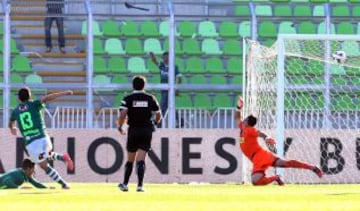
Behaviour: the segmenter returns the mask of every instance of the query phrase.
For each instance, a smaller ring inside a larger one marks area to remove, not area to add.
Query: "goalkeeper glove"
[[[243,100],[241,96],[238,96],[237,106],[235,107],[239,110],[242,109],[243,105]]]
[[[275,155],[277,152],[276,145],[276,141],[272,138],[266,138],[265,141],[266,145],[269,150],[270,151],[274,153]]]

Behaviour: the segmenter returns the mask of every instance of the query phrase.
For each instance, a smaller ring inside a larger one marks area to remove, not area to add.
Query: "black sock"
[[[137,162],[137,166],[138,182],[138,186],[143,186],[143,181],[145,170],[145,162],[142,160]]]
[[[128,161],[125,166],[124,180],[123,184],[127,185],[129,181],[129,179],[131,175],[133,167],[133,162],[130,162]]]

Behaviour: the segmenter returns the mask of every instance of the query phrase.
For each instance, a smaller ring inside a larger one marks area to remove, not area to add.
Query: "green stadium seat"
[[[3,22],[0,22],[0,35],[2,36],[4,34],[3,29]],[[0,104],[1,106],[1,102]]]
[[[153,52],[154,54],[159,55],[163,53],[163,51],[161,47],[160,41],[157,39],[153,38],[149,38],[144,41],[144,49],[145,53]]]
[[[140,34],[146,37],[156,37],[160,36],[160,34],[158,28],[157,23],[150,21],[145,21],[140,24]]]
[[[12,64],[11,71],[19,72],[24,73],[32,73],[33,71],[32,67],[30,66],[30,62],[28,58],[23,56],[22,56],[19,55],[12,59]]]
[[[293,16],[299,17],[300,16],[308,17],[312,16],[311,7],[308,5],[304,5],[298,4],[300,5],[295,5],[294,7],[294,11]]]
[[[359,36],[360,32],[360,21],[357,25],[357,33]]]
[[[273,46],[276,41],[275,39],[266,39],[265,42],[264,40],[262,44],[265,46],[269,47]]]
[[[206,72],[203,65],[203,61],[200,58],[196,57],[191,57],[186,60],[186,64],[185,71],[186,73],[199,74],[204,73]]]
[[[327,0],[310,0],[310,2],[317,3],[325,3],[329,1]]]
[[[289,21],[284,21],[279,24],[279,29],[278,33],[281,34],[296,34],[296,28],[294,27],[294,23]]]
[[[346,73],[346,72],[343,66],[335,64],[334,64],[332,65],[331,66],[331,74],[336,75],[345,75]]]
[[[309,2],[309,0],[292,0],[290,1],[296,3],[301,2]]]
[[[141,42],[139,39],[135,38],[129,38],[131,39],[127,39],[125,43],[125,50],[127,54],[132,55],[143,55],[144,53]]]
[[[314,75],[323,75],[324,73],[324,63],[320,61],[313,60],[309,60],[306,67],[306,71],[311,74]]]
[[[243,76],[241,75],[233,75],[231,79],[231,84],[242,84],[243,82]]]
[[[179,95],[181,96],[176,96],[175,101],[175,103],[177,108],[191,108],[193,107],[192,104],[191,100],[189,96],[184,94]]]
[[[325,16],[325,7],[322,5],[315,5],[313,9],[313,16]]]
[[[119,107],[121,103],[121,102],[123,99],[125,95],[122,93],[118,93],[120,94],[117,94],[114,98],[113,106],[115,107]]]
[[[184,54],[193,55],[201,55],[202,53],[200,49],[198,41],[195,39],[194,39],[188,38],[190,39],[185,39],[183,42],[183,52]]]
[[[235,15],[238,16],[250,16],[250,10],[248,5],[239,5],[235,7]]]
[[[185,68],[183,60],[180,58],[175,58],[175,63],[178,67],[180,73],[181,72],[185,70]]]
[[[102,23],[103,30],[103,35],[106,36],[113,37],[117,37],[121,36],[121,32],[120,32],[118,23],[116,21],[112,20],[107,20]]]
[[[193,75],[190,79],[190,83],[193,84],[206,84],[208,83],[206,77],[202,75]]]
[[[93,27],[93,35],[96,36],[102,36],[103,34],[103,32],[101,32],[99,24],[97,21],[93,21],[92,25]],[[83,21],[82,23],[82,27],[81,34],[83,35],[87,35],[87,21]]]
[[[105,59],[101,57],[94,57],[93,65],[93,69],[94,73],[99,74],[99,73],[104,74],[108,73],[108,68],[107,70]]]
[[[183,54],[183,50],[181,48],[179,40],[175,39],[175,53],[178,54]],[[164,48],[163,46],[164,51],[169,51],[169,41],[170,40],[166,39],[163,44]]]
[[[149,72],[145,65],[143,58],[139,57],[131,57],[128,61],[128,71],[130,71],[132,73],[147,73]]]
[[[25,84],[42,84],[43,82],[42,78],[40,78],[42,77],[35,74],[29,74],[31,75],[27,75],[25,78]]]
[[[347,0],[329,0],[330,3],[346,3],[349,1]]]
[[[222,61],[220,58],[214,57],[216,58],[210,58],[206,60],[205,69],[205,71],[212,74],[216,74],[225,73],[223,66]]]
[[[276,27],[274,23],[269,21],[265,21],[261,23],[260,23],[258,31],[258,33],[260,37],[269,38],[275,38],[277,36],[277,32]]]
[[[333,76],[332,75],[331,80],[332,85],[339,85],[337,86],[342,85],[347,85],[348,83],[348,81],[345,77],[341,76]]]
[[[19,48],[18,50],[17,45],[15,39],[11,38],[10,43],[10,50],[11,54],[18,54],[19,52]],[[3,39],[0,39],[0,52],[3,53],[4,46]]]
[[[326,26],[325,22],[321,22],[318,26],[317,33],[320,34],[327,34],[326,31]],[[336,24],[331,23],[330,26],[330,34],[336,34],[335,25]]]
[[[227,81],[226,77],[225,77],[222,75],[212,75],[210,79],[210,84],[215,84],[220,85],[227,84]]]
[[[355,17],[360,17],[360,6],[357,6],[353,5],[352,10],[352,16]],[[360,0],[359,1],[360,3]]]
[[[203,21],[199,23],[199,25],[198,34],[203,37],[217,37],[220,35],[217,32],[215,24],[211,21]]]
[[[341,49],[347,53],[345,54],[349,57],[353,57],[360,56],[360,54],[359,43],[357,41],[347,40],[349,41],[345,41],[342,43],[342,47]]]
[[[227,65],[226,72],[230,74],[242,74],[243,67],[243,63],[241,62],[243,62],[241,57],[233,57],[231,58],[227,61]]]
[[[124,55],[126,53],[124,49],[123,48],[122,44],[120,40],[116,38],[110,38],[105,41],[105,52],[111,55]]]
[[[108,62],[109,62],[108,68],[110,72],[111,72],[115,74],[123,74],[127,73],[127,70],[124,59],[120,57],[111,57]]]
[[[2,76],[3,68],[3,55],[0,55],[0,78]],[[0,92],[1,92],[1,91],[0,90]]]
[[[230,99],[229,95],[220,93],[214,96],[214,109],[219,108],[226,108],[233,107],[232,103],[231,102],[231,97]]]
[[[150,78],[149,82],[152,83],[157,84],[161,83],[161,80],[160,75],[152,75]]]
[[[139,32],[137,23],[136,23],[132,21],[126,21],[122,23],[121,29],[122,35],[128,37],[132,37],[141,36],[140,32]]]
[[[294,100],[295,101],[294,105],[294,109],[297,110],[313,110],[313,108],[314,102],[312,98],[309,94],[305,93],[301,93],[296,96]]]
[[[256,17],[257,16],[272,16],[272,9],[270,5],[256,5],[255,10]]]
[[[237,40],[233,40],[229,39],[231,40],[226,40],[223,45],[223,55],[230,56],[238,56],[242,55],[242,44]]]
[[[349,2],[354,3],[359,3],[360,1],[360,0],[348,0]]]
[[[160,36],[167,37],[169,36],[169,21],[167,20],[163,21],[162,21],[159,26],[159,33],[162,35]],[[175,26],[175,36],[179,36],[179,34]]]
[[[346,74],[350,76],[359,76],[360,78],[360,68],[352,67],[346,67]]]
[[[303,22],[301,22],[298,27],[298,33],[301,34],[316,34],[316,28],[314,24],[314,23],[307,21]]]
[[[147,69],[148,69],[150,73],[155,73],[159,74],[160,71],[158,66],[152,62],[153,61],[149,58],[147,61]]]
[[[179,34],[180,36],[185,37],[192,37],[196,35],[196,29],[195,24],[194,22],[186,21],[182,21],[184,22],[180,22],[178,26]]]
[[[19,75],[14,73],[11,73],[10,76],[10,82],[13,83],[24,83],[24,82],[23,78]]]
[[[356,106],[354,101],[350,96],[346,95],[341,95],[336,97],[331,100],[332,104],[330,107],[331,107],[331,110],[336,111],[344,111],[355,110]]]
[[[103,54],[105,53],[103,45],[103,41],[99,39],[95,38],[93,40],[93,50],[94,54]]]
[[[18,100],[16,96],[15,95],[11,95],[10,98],[10,108],[15,108],[18,104]]]
[[[208,109],[212,109],[212,107],[210,99],[208,95],[206,94],[197,94],[194,98],[194,106],[195,108]]]
[[[123,75],[116,75],[118,76],[114,76],[112,80],[112,83],[117,84],[126,84],[130,83],[129,78]]]
[[[223,52],[220,50],[218,41],[214,39],[204,39],[202,42],[202,46],[201,48],[203,53],[207,54],[208,55],[221,55]]]
[[[219,27],[219,33],[220,37],[228,38],[235,37],[239,36],[237,28],[237,25],[233,22],[225,21],[221,23]]]
[[[285,68],[286,74],[293,75],[301,75],[306,74],[308,70],[307,71],[304,67],[306,66],[305,61],[299,58],[290,58],[285,60]]]
[[[337,5],[333,7],[332,8],[332,16],[335,17],[346,17],[350,16],[350,10],[348,6],[346,5]]]
[[[110,77],[109,77],[105,75],[97,75],[93,77],[93,81],[94,85],[107,85],[111,84],[111,80]],[[111,92],[114,90],[102,88],[96,88],[96,91],[105,92]]]
[[[355,29],[353,25],[351,23],[347,22],[340,22],[342,23],[338,23],[337,28],[337,34],[355,34]]]
[[[359,77],[355,77],[354,79],[353,77],[351,81],[350,79],[351,84],[355,86],[360,86],[360,78]],[[360,99],[359,97],[358,99]]]
[[[240,23],[239,26],[239,35],[242,37],[250,37],[251,35],[251,23],[248,21],[244,21]]]
[[[274,16],[278,16],[291,17],[292,15],[291,7],[288,5],[275,5],[274,12]]]

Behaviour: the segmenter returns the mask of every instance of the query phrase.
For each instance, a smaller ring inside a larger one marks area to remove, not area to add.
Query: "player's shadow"
[[[18,194],[26,195],[31,194],[31,195],[34,194],[40,194],[38,195],[45,194],[43,195],[48,194],[57,194],[61,192],[23,192]]]
[[[327,194],[325,195],[338,196],[353,195],[360,195],[360,193],[330,193],[332,194]]]

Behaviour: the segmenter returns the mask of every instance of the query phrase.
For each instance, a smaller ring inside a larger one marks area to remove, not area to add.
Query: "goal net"
[[[278,156],[287,159],[298,159],[319,166],[326,173],[321,180],[312,171],[293,169],[284,169],[279,171],[287,183],[360,183],[360,46],[360,36],[318,35],[279,35],[277,42],[271,47],[265,47],[254,41],[248,41],[249,52],[247,56],[246,73],[246,85],[244,117],[251,113],[258,117],[257,128],[266,132],[277,139]],[[340,63],[331,55],[340,51],[345,52],[347,60]],[[249,164],[247,174],[250,172],[251,164]],[[244,175],[245,181],[250,175]]]

